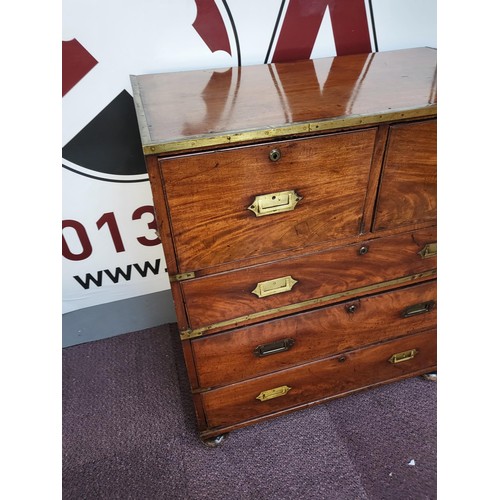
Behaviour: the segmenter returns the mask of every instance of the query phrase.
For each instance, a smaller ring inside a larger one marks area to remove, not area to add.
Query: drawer
[[[314,254],[300,256],[272,263],[259,265],[219,274],[184,281],[180,284],[184,297],[188,320],[191,329],[214,330],[220,322],[224,322],[224,327],[243,322],[255,322],[266,317],[289,314],[300,308],[303,301],[309,306],[317,305],[309,301],[344,293],[350,290],[379,284],[389,280],[424,272],[436,268],[436,256],[422,257],[422,251],[428,244],[436,242],[436,228],[431,228],[373,240]]]
[[[366,130],[305,139],[270,143],[265,145],[249,146],[160,159],[159,163],[162,179],[165,186],[179,273],[190,272],[225,263],[351,236],[358,235],[362,217],[376,132],[374,128]]]
[[[374,230],[392,228],[404,225],[436,220],[437,194],[436,190],[437,174],[437,131],[436,120],[417,123],[394,125],[390,128],[386,157],[383,166],[382,174],[374,221]]]
[[[240,329],[192,340],[192,349],[200,386],[207,388],[243,380],[356,348],[436,327],[436,305],[437,297],[436,280],[393,291],[370,296],[309,312],[302,313]]]
[[[436,369],[436,333],[434,329],[424,332],[354,351],[243,382],[201,393],[208,426],[212,428],[227,426],[287,409],[341,395],[363,388]],[[399,362],[393,362],[395,354],[399,355]]]

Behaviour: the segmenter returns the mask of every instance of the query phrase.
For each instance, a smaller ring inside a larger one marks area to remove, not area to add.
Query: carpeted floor
[[[350,500],[371,499],[420,500],[436,498],[437,480],[436,437],[436,398],[437,384],[419,377],[369,390],[233,432],[219,448],[206,447],[198,438],[175,324],[163,326],[66,348],[62,353],[63,395],[63,499],[148,500]]]

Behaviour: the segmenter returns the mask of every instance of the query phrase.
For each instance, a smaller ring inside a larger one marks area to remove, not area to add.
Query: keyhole
[[[274,162],[278,161],[281,157],[281,153],[279,149],[274,149],[270,151],[269,156],[270,160]]]

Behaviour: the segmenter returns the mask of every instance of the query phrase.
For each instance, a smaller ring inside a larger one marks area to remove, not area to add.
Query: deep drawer
[[[208,426],[212,428],[227,426],[290,408],[344,394],[379,383],[391,381],[436,368],[436,331],[432,330],[361,349],[244,382],[206,392],[201,394]]]
[[[302,313],[240,329],[192,340],[192,348],[200,386],[207,388],[243,380],[356,348],[436,327],[437,281],[433,281],[359,299],[309,312]]]
[[[161,173],[166,189],[174,243],[180,273],[194,271],[229,262],[351,236],[358,235],[363,211],[376,131],[373,127],[367,130],[254,146],[249,146],[169,158],[159,160]]]
[[[395,125],[391,126],[385,161],[383,167],[375,215],[374,230],[398,227],[399,226],[436,220],[437,194],[436,188],[437,174],[437,123],[435,119],[429,121]]]
[[[436,229],[432,228],[370,241],[365,244],[357,244],[323,252],[294,258],[181,282],[189,322],[191,329],[214,325],[221,322],[239,318],[237,322],[249,322],[253,320],[245,317],[253,314],[262,315],[252,322],[268,317],[293,313],[295,310],[276,311],[276,309],[378,283],[431,270],[436,268],[436,256],[429,255],[424,259],[421,252],[427,244],[436,242]]]

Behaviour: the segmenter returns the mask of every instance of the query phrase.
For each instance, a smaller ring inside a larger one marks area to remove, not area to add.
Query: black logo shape
[[[70,141],[62,148],[63,158],[63,167],[79,174],[106,181],[117,182],[141,182],[148,181],[133,99],[128,91],[124,90],[114,99]],[[72,166],[64,165],[64,159],[73,164]],[[133,180],[128,177],[134,176]],[[82,170],[77,169],[82,166]]]

